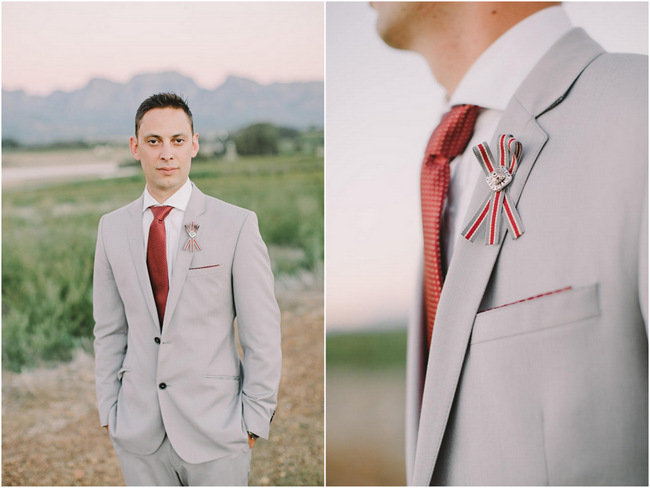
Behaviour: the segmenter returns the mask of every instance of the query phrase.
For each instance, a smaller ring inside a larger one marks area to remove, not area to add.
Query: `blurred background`
[[[139,198],[146,183],[127,146],[137,108],[146,97],[160,91],[175,91],[188,99],[202,148],[192,164],[191,178],[205,193],[258,212],[261,234],[267,243],[276,279],[276,292],[282,312],[283,372],[278,405],[270,440],[256,444],[251,471],[251,485],[323,485],[323,299],[324,7],[323,3],[60,2],[2,4],[2,453],[2,485],[123,485],[120,469],[108,437],[99,424],[95,401],[92,348],[92,274],[97,225],[101,215]]]
[[[419,193],[419,174],[423,151],[433,129],[439,121],[444,107],[444,92],[436,83],[423,59],[414,53],[393,50],[384,44],[375,32],[376,13],[366,2],[331,2],[326,7],[327,56],[326,61],[327,84],[326,263],[327,370],[327,485],[405,485],[404,457],[405,327],[415,291],[415,280],[422,247]],[[648,53],[648,4],[644,2],[564,2],[565,8],[574,25],[583,27],[609,51]]]

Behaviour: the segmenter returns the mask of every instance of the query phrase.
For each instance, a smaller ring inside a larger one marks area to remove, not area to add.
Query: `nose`
[[[167,141],[168,142],[163,142],[162,145],[160,154],[160,158],[163,160],[168,161],[173,159],[173,149],[171,143]]]

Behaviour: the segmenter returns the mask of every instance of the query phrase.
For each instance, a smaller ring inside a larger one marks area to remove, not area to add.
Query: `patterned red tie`
[[[150,208],[154,217],[150,227],[147,249],[147,265],[161,328],[163,323],[166,304],[169,288],[167,259],[166,252],[166,234],[164,220],[173,208],[172,206],[151,206]]]
[[[443,283],[441,263],[441,227],[442,213],[450,178],[450,160],[463,153],[471,137],[480,107],[472,105],[457,105],[444,115],[440,123],[433,133],[427,146],[421,172],[421,188],[424,246],[424,286],[426,309],[426,322],[427,352],[430,347],[434,321]]]

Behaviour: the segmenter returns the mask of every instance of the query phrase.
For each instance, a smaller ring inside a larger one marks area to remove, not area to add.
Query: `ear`
[[[130,138],[129,145],[130,149],[134,159],[139,161],[140,159],[138,148],[138,143],[136,137],[131,136],[133,137]]]
[[[192,139],[192,158],[196,157],[198,153],[199,149],[199,137],[198,133],[195,133]]]

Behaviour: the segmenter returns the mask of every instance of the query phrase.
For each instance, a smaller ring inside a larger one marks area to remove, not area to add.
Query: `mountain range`
[[[205,137],[223,130],[231,131],[256,122],[266,122],[300,129],[312,126],[324,127],[324,82],[300,82],[261,84],[249,79],[229,75],[223,84],[211,91],[200,87],[191,78],[172,71],[159,73],[137,75],[124,84],[101,78],[94,78],[82,89],[66,92],[58,90],[47,96],[31,96],[21,90],[11,91],[2,89],[2,139],[15,139],[22,144],[42,144],[61,141],[101,141],[127,138],[132,135],[135,112],[142,101],[152,94],[164,91],[172,91],[187,98],[193,114],[195,130]]]

